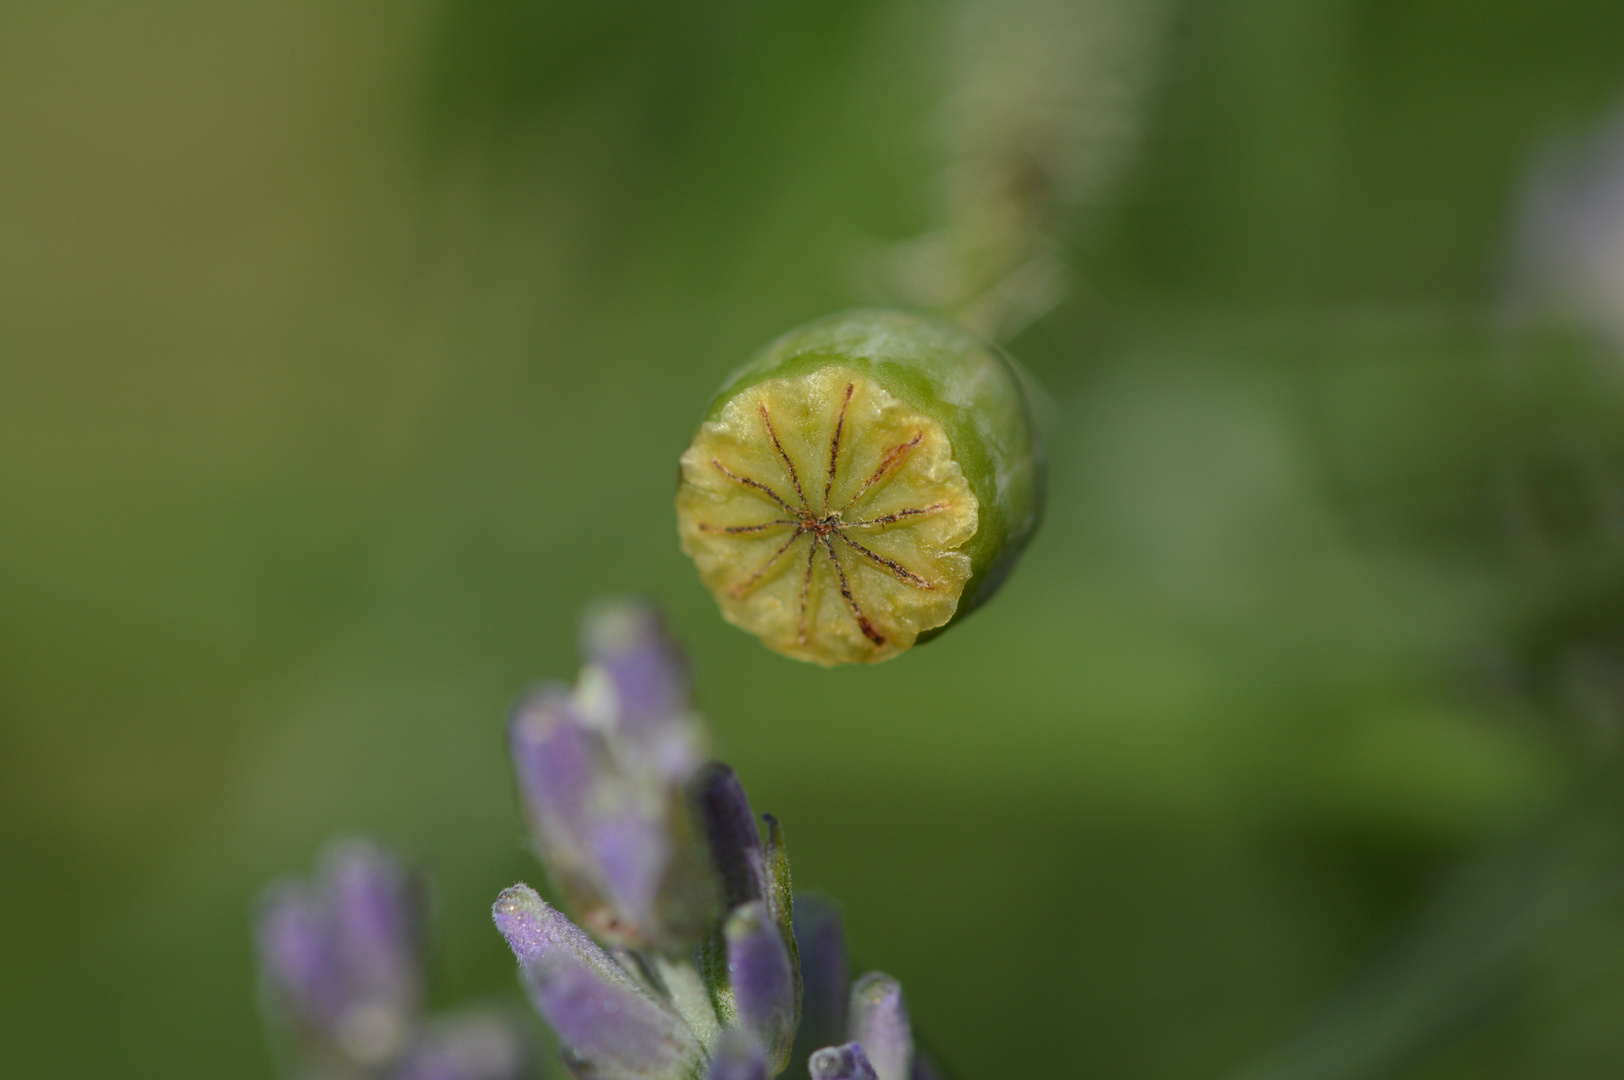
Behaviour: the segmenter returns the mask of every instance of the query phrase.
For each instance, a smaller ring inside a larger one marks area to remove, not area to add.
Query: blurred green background
[[[576,614],[600,593],[651,593],[689,646],[721,752],[786,828],[798,881],[841,896],[859,962],[901,977],[922,1032],[960,1077],[1616,1077],[1624,1067],[1624,827],[1614,782],[1624,654],[1624,360],[1584,335],[1509,329],[1499,312],[1517,197],[1531,154],[1605,117],[1624,88],[1624,8],[1614,0],[1216,0],[1118,9],[1150,26],[1143,77],[1120,109],[1134,136],[1065,252],[1078,277],[1068,299],[1009,343],[1047,387],[1053,490],[1047,526],[997,602],[941,640],[880,668],[823,672],[782,660],[723,623],[674,542],[673,465],[714,386],[755,348],[805,319],[873,298],[873,254],[940,225],[956,6],[914,0],[743,2],[468,0],[0,5],[0,1076],[269,1077],[247,930],[253,896],[339,834],[370,832],[421,860],[437,882],[437,998],[518,1000],[510,959],[486,917],[498,889],[542,874],[527,854],[501,741],[506,709],[531,681],[574,674]]]

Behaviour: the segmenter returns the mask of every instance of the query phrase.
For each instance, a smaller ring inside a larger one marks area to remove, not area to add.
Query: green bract
[[[897,311],[857,310],[819,320],[781,338],[730,378],[713,402],[683,461],[677,506],[681,541],[728,618],[782,653],[827,665],[882,661],[932,636],[988,599],[1000,585],[1038,524],[1043,496],[1043,460],[1025,395],[1014,367],[999,351],[949,324]]]

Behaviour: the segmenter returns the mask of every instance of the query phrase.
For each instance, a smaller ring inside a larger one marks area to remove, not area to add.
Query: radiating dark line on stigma
[[[796,520],[784,519],[779,519],[756,525],[736,526],[718,526],[705,523],[698,523],[701,531],[713,533],[738,534],[758,533],[777,527],[797,524]]]
[[[728,590],[737,598],[742,598],[771,568],[778,560],[799,538],[806,530],[798,528],[769,558],[764,564],[760,567],[745,581]],[[813,545],[815,551],[816,545],[815,539]]]
[[[811,544],[800,596],[798,615],[798,638],[800,646],[805,647],[808,642],[807,623],[806,619],[808,602],[812,579],[815,556],[818,546],[818,539],[814,536]]]
[[[826,485],[823,500],[824,513],[827,514],[833,485],[835,479],[838,455],[844,420],[854,389],[854,384],[847,384],[832,440]]]
[[[876,553],[842,534],[837,533],[842,541],[861,554],[889,570],[892,574],[905,583],[927,590],[934,590],[935,586],[893,560]]]
[[[891,524],[903,519],[926,514],[948,508],[951,504],[944,502],[921,508],[910,508],[902,510],[873,519],[865,520],[843,521],[842,527],[864,527]]]
[[[864,635],[875,645],[883,646],[887,640],[877,631],[862,611],[853,595],[847,578],[829,539],[825,536],[821,539],[838,576],[840,591]]]
[[[792,514],[798,516],[798,511],[790,505],[772,489],[766,485],[753,479],[736,474],[727,469],[717,458],[711,458],[711,464],[733,481],[761,492]]]
[[[922,440],[923,431],[917,433],[910,441],[892,448],[875,471],[853,497],[842,509],[842,513],[856,503],[873,487]]]
[[[774,447],[789,473],[793,485],[801,501],[803,507],[810,511],[810,505],[801,487],[796,469],[783,447],[770,420],[766,405],[763,401],[758,407],[759,411],[769,437]]]

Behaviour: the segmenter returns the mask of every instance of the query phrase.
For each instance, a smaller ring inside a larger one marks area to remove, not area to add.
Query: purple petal
[[[832,900],[819,894],[800,894],[795,898],[793,922],[803,988],[800,1025],[797,1032],[792,1060],[805,1060],[815,1048],[836,1044],[846,1037],[850,979],[840,909]]]
[[[729,977],[740,1026],[757,1040],[776,1073],[787,1062],[797,1023],[797,992],[793,962],[780,930],[770,916],[764,902],[757,901],[735,909],[724,926]]]
[[[502,892],[493,908],[493,920],[518,958],[533,1003],[550,1024],[570,1057],[595,1076],[633,1080],[677,1080],[693,1072],[703,1053],[693,1033],[678,1016],[642,989],[588,936],[526,886],[519,884]]]
[[[735,1028],[724,1031],[713,1049],[712,1056],[706,1075],[706,1080],[768,1080],[770,1075],[767,1061],[758,1043],[751,1037]]]
[[[877,1074],[859,1042],[852,1042],[839,1046],[827,1047],[814,1052],[809,1059],[809,1070],[812,1080],[878,1080]]]
[[[850,1034],[866,1051],[879,1080],[909,1080],[914,1049],[908,1013],[900,982],[880,972],[870,972],[860,977],[852,987],[850,1011]]]
[[[734,771],[722,762],[710,762],[698,774],[690,787],[710,849],[712,860],[723,885],[725,903],[729,909],[763,897],[763,854],[759,830],[747,797]]]

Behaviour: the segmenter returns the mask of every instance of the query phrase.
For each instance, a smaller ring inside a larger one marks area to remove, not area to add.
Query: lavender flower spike
[[[900,982],[880,972],[870,972],[860,977],[852,987],[850,1013],[850,1034],[863,1048],[872,1063],[878,1080],[909,1080],[914,1056],[914,1047],[909,1017]]]
[[[785,1069],[798,1023],[799,996],[794,963],[778,927],[762,900],[740,906],[731,914],[724,928],[728,973],[738,1025],[760,1043],[774,1075]]]
[[[597,608],[582,629],[586,662],[575,687],[545,686],[520,707],[510,730],[514,762],[538,851],[575,921],[552,908],[525,885],[503,892],[492,915],[516,955],[533,1002],[558,1037],[566,1067],[581,1080],[809,1080],[921,1080],[902,992],[894,979],[873,973],[851,985],[838,908],[812,896],[797,911],[783,831],[774,817],[754,814],[739,778],[724,763],[705,762],[700,718],[691,710],[686,666],[649,608],[622,602]]]
[[[705,1054],[691,1030],[674,1011],[648,993],[581,930],[526,886],[517,884],[500,894],[493,908],[493,919],[519,961],[532,1001],[558,1035],[566,1058],[578,1075],[589,1075],[596,1080],[686,1080],[699,1070]]]
[[[539,855],[577,920],[612,946],[681,953],[712,929],[721,911],[709,854],[686,791],[704,760],[702,731],[688,704],[687,669],[650,608],[641,604],[617,603],[601,607],[587,620],[584,636],[588,660],[574,689],[552,684],[534,693],[516,712],[510,728],[511,752]]]
[[[810,1058],[809,1069],[812,1080],[878,1080],[877,1074],[859,1042],[852,1042],[841,1046],[828,1047],[817,1051]]]
[[[769,1080],[770,1075],[767,1062],[758,1043],[751,1037],[735,1028],[723,1032],[716,1044],[705,1080]]]

